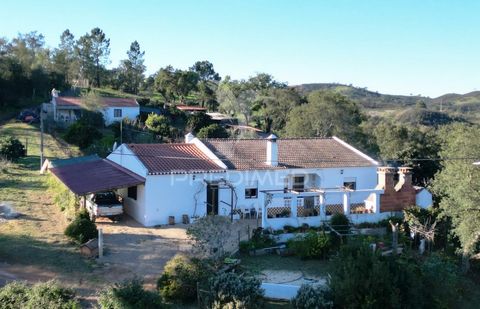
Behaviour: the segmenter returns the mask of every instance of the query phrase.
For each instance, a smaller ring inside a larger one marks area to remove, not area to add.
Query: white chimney
[[[277,136],[273,134],[272,134],[267,137],[267,147],[266,160],[266,164],[272,166],[278,166],[278,153]]]
[[[185,135],[185,143],[191,143],[192,141],[195,137],[191,132]]]

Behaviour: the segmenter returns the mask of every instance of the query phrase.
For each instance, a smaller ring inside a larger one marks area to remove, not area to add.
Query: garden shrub
[[[99,299],[99,303],[102,309],[134,309],[138,308],[147,309],[152,309],[163,308],[159,293],[145,290],[142,285],[141,281],[137,279],[133,279],[118,283],[101,292]]]
[[[333,215],[330,220],[330,225],[334,228],[340,232],[346,231],[347,230],[349,225],[350,225],[350,221],[346,215],[341,213],[337,213]]]
[[[226,251],[232,235],[232,224],[228,218],[223,216],[205,216],[198,219],[187,228],[187,235],[194,241],[193,246],[194,251],[199,254],[210,259],[211,259],[220,264],[228,252]]]
[[[80,120],[69,126],[64,135],[64,139],[69,143],[74,144],[78,146],[83,149],[84,149],[91,145],[96,139],[100,139],[102,136],[101,132],[95,127],[91,125],[87,122],[83,122]]]
[[[164,272],[157,282],[157,287],[162,297],[168,300],[175,300],[183,302],[189,302],[195,300],[197,293],[197,282],[202,282],[207,280],[208,274],[205,263],[197,259],[191,259],[183,255],[176,255],[165,264]]]
[[[253,249],[259,249],[264,248],[271,247],[275,245],[275,241],[271,238],[269,232],[260,227],[252,230],[252,236],[250,240],[252,248]]]
[[[239,249],[240,253],[247,253],[251,250],[255,249],[255,248],[254,244],[250,241],[242,240],[244,241],[240,241],[239,245]]]
[[[216,309],[230,308],[235,309],[244,309],[257,308],[261,307],[264,290],[261,289],[259,280],[253,277],[247,277],[231,272],[229,273],[221,273],[209,279],[209,283],[211,294],[210,305],[211,303],[211,308]]]
[[[307,235],[297,237],[288,241],[287,243],[287,247],[293,249],[296,255],[303,259],[308,259],[312,258],[323,259],[327,257],[331,247],[330,237],[323,232],[318,233],[313,231],[306,234]]]
[[[333,308],[333,302],[329,291],[327,288],[320,286],[315,286],[311,285],[303,284],[298,291],[296,296],[292,299],[291,303],[294,309],[316,309]]]
[[[202,128],[198,131],[197,136],[199,138],[227,138],[230,136],[229,135],[225,128],[221,126],[218,124],[212,124]]]
[[[28,308],[69,309],[81,308],[79,304],[75,299],[75,294],[73,290],[60,286],[55,280],[42,283],[38,283],[30,287],[24,283],[14,282],[8,284],[1,288],[0,289],[0,309]]]
[[[458,303],[458,297],[459,293],[458,289],[460,284],[460,275],[457,267],[453,261],[438,253],[435,253],[428,256],[423,262],[421,266],[421,270],[423,279],[425,302],[437,308],[454,308]]]
[[[381,262],[379,256],[366,246],[351,243],[341,247],[339,253],[333,260],[333,265],[329,285],[332,290],[335,305],[341,307],[361,307],[367,305],[374,308],[381,308],[386,299],[390,297],[391,291],[391,286],[389,273],[385,264]],[[385,304],[385,307],[390,307]]]
[[[86,242],[97,237],[98,231],[95,224],[88,218],[86,218],[84,214],[79,214],[66,228],[64,234],[68,237],[77,242],[81,244]]]
[[[459,296],[458,292],[459,278],[456,265],[437,255],[433,255],[423,260],[406,253],[400,256],[382,256],[363,244],[352,242],[340,249],[339,253],[333,260],[329,282],[335,306],[342,308],[346,307],[355,308],[365,307],[376,308],[451,308],[458,304]]]
[[[0,156],[9,160],[15,161],[20,158],[25,156],[25,148],[21,142],[17,139],[13,137],[9,136],[3,136],[5,137],[0,137]]]
[[[28,302],[29,298],[29,288],[23,283],[18,282],[14,281],[14,282],[8,284],[1,288],[0,289],[0,308],[4,309],[8,309],[21,308]]]

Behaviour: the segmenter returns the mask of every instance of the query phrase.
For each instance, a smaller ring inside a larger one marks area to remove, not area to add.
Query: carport
[[[85,207],[85,196],[92,193],[123,188],[140,185],[145,183],[145,178],[124,168],[108,159],[102,159],[98,158],[93,160],[62,165],[50,169],[51,173],[53,174],[75,194],[83,197]]]

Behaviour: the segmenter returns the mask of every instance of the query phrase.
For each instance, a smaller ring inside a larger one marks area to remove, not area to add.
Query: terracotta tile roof
[[[375,163],[344,145],[339,141],[333,138],[299,138],[295,139],[277,139],[279,167],[272,167],[266,164],[266,151],[267,141],[264,139],[246,139],[242,140],[228,139],[208,139],[202,140],[206,146],[226,164],[229,169],[236,169],[240,170],[251,169],[294,168],[319,168],[342,167],[353,167],[374,166]]]
[[[149,174],[171,174],[192,173],[215,172],[221,172],[225,171],[210,159],[194,144],[175,143],[173,144],[128,144],[128,148],[134,153],[135,153],[148,170]]]
[[[139,105],[135,99],[131,98],[121,98],[105,97],[101,97],[101,104],[105,107],[138,107]],[[78,97],[57,97],[55,99],[58,106],[70,106],[72,107],[77,106],[83,108],[84,106],[82,98]]]
[[[49,170],[73,192],[78,195],[85,195],[90,193],[121,188],[138,185],[145,182],[144,178],[107,159],[99,159],[91,161],[81,162],[52,168]]]

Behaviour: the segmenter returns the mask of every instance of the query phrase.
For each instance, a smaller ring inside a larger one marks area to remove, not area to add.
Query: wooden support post
[[[100,227],[98,230],[98,244],[99,254],[99,258],[103,258],[103,231]]]

